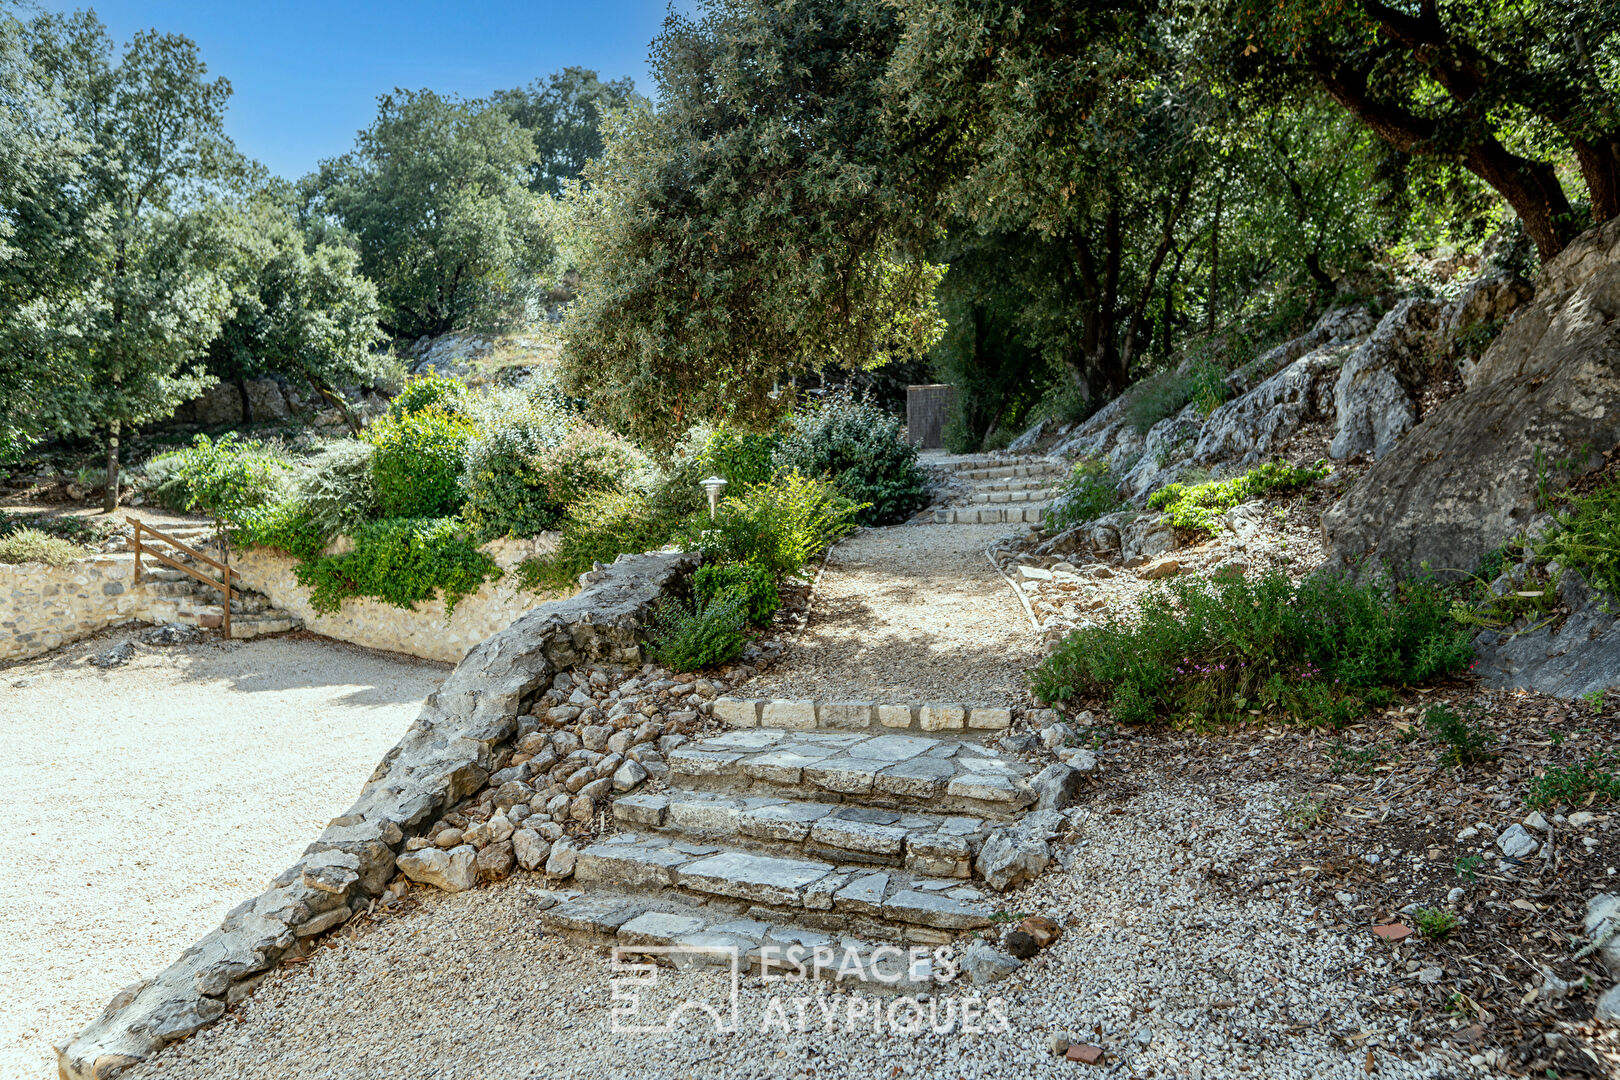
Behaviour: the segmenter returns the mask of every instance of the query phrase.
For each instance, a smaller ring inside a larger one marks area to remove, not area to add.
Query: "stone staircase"
[[[152,560],[143,565],[140,588],[144,598],[137,614],[142,620],[156,624],[177,623],[212,630],[223,629],[223,593],[182,572]],[[231,603],[232,638],[240,640],[302,628],[303,622],[297,615],[273,607],[264,595],[238,587],[233,588]],[[210,548],[213,535],[210,527],[189,527],[164,530],[178,541],[215,554]],[[164,545],[163,553],[214,578],[219,573],[193,557],[186,549]]]
[[[952,462],[946,466],[968,490],[951,500],[952,504],[935,508],[933,522],[942,524],[1040,523],[1042,511],[1052,498],[1057,486],[1069,473],[1064,462],[1042,458],[1024,462],[1013,462],[992,458],[970,458]]]
[[[978,741],[1010,725],[1011,710],[847,702],[769,701],[720,698],[712,714],[732,727],[723,733],[683,744],[667,752],[668,778],[661,790],[619,795],[610,810],[617,832],[578,852],[573,878],[585,890],[544,912],[541,923],[563,936],[616,945],[623,955],[651,947],[681,947],[676,966],[692,961],[684,949],[708,950],[759,969],[791,955],[830,949],[846,962],[825,965],[875,988],[914,989],[930,980],[927,963],[890,970],[901,946],[937,947],[997,921],[996,891],[1010,884],[1004,861],[981,858],[988,849],[1017,851],[1055,836],[1062,818],[1053,808],[1030,812],[1037,802],[1052,802],[1041,783],[1031,783],[1032,766]]]

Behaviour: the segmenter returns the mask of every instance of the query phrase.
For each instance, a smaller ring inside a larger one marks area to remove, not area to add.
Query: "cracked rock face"
[[[1396,441],[1418,422],[1416,394],[1423,381],[1428,360],[1426,351],[1439,305],[1427,300],[1409,298],[1402,301],[1381,320],[1373,334],[1347,358],[1334,385],[1334,410],[1336,429],[1329,455],[1340,460],[1370,451],[1378,459],[1389,453]]]
[[[1547,265],[1538,279],[1535,304],[1520,309],[1470,373],[1465,391],[1440,405],[1402,438],[1322,519],[1331,560],[1342,565],[1370,557],[1410,572],[1424,562],[1447,577],[1477,565],[1484,553],[1522,530],[1536,517],[1537,459],[1572,460],[1574,476],[1600,465],[1603,451],[1615,446],[1620,404],[1620,219],[1584,234]]]

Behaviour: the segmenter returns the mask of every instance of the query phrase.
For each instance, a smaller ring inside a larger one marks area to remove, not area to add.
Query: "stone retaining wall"
[[[307,955],[319,934],[338,926],[382,893],[396,874],[396,857],[447,808],[481,788],[507,757],[524,700],[544,689],[558,671],[589,662],[640,663],[640,636],[650,607],[667,593],[680,589],[697,563],[696,555],[658,553],[622,557],[574,598],[542,604],[469,651],[441,688],[428,697],[414,725],[385,757],[353,806],[330,825],[295,864],[274,879],[266,892],[235,907],[220,926],[183,953],[170,967],[119,992],[96,1021],[57,1050],[62,1080],[101,1080],[151,1057],[164,1046],[218,1020],[229,1005],[252,993],[270,970],[287,959]]]
[[[447,620],[444,601],[439,598],[419,603],[410,611],[373,598],[346,598],[338,612],[328,615],[317,613],[309,602],[309,590],[298,584],[293,572],[298,560],[271,548],[250,548],[232,552],[231,562],[248,588],[266,595],[274,606],[300,617],[309,631],[351,643],[441,661],[458,662],[476,645],[505,628],[540,603],[552,597],[522,590],[511,571],[522,559],[556,550],[556,534],[548,533],[531,540],[498,539],[482,547],[507,574],[460,601]]]
[[[0,661],[27,658],[92,635],[109,626],[139,618],[144,596],[133,585],[133,555],[109,555],[76,561],[62,568],[36,563],[12,564],[0,562]]]

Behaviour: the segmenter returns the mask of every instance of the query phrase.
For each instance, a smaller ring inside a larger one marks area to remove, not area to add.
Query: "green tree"
[[[182,37],[148,31],[136,35],[117,62],[105,30],[91,13],[40,16],[26,25],[27,44],[43,81],[59,95],[67,121],[84,144],[75,175],[65,171],[38,178],[22,215],[33,229],[41,217],[55,216],[51,234],[59,243],[48,255],[56,313],[38,336],[37,349],[72,367],[74,374],[51,403],[49,420],[57,431],[105,435],[107,448],[106,510],[117,506],[120,434],[129,426],[166,416],[212,382],[197,362],[230,306],[223,268],[228,252],[220,185],[239,173],[242,161],[223,131],[223,112],[231,90],[224,78],[209,80],[195,44]],[[30,233],[29,247],[41,242],[41,233]]]
[[[582,292],[564,327],[563,377],[611,427],[665,445],[697,421],[731,419],[747,427],[761,424],[779,409],[771,390],[793,374],[830,367],[861,369],[924,353],[940,329],[930,298],[940,270],[921,258],[922,240],[934,229],[902,179],[911,149],[928,139],[893,116],[879,83],[900,28],[896,11],[881,0],[706,0],[697,21],[671,15],[653,47],[659,108],[633,107],[608,118],[604,155],[583,170],[587,185],[570,192],[571,216],[581,253]]]
[[[536,157],[533,140],[504,110],[481,102],[442,97],[430,91],[397,90],[380,98],[378,117],[349,155],[327,162],[305,184],[314,219],[316,235],[340,225],[359,250],[361,271],[377,285],[383,328],[398,338],[497,324],[521,304],[537,272],[548,265],[552,254],[544,202],[527,188]]]
[[[1225,0],[1212,4],[1187,5],[1187,15],[1215,70],[1259,97],[1285,93],[1304,83],[1314,84],[1386,142],[1403,153],[1457,162],[1495,190],[1516,212],[1544,260],[1557,253],[1587,220],[1599,223],[1620,214],[1620,9],[1609,3],[1551,0],[1270,0]],[[1589,215],[1578,214],[1558,167],[1572,160],[1590,205]]]
[[[601,156],[604,144],[600,128],[607,113],[643,102],[634,92],[634,82],[628,78],[603,82],[594,70],[571,66],[524,87],[494,93],[490,100],[532,136],[537,154],[529,169],[531,191],[554,196],[562,194],[564,182],[578,178],[587,162]]]
[[[236,384],[241,395],[244,419],[253,420],[245,380],[274,373],[303,383],[339,408],[357,435],[359,426],[337,389],[398,376],[389,358],[372,352],[381,337],[375,286],[358,271],[358,254],[338,242],[308,242],[289,208],[283,190],[263,190],[241,208],[234,226],[234,250],[230,266],[233,311],[208,349],[208,369],[222,379]]]

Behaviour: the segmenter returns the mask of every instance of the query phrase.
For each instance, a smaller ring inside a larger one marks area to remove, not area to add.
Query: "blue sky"
[[[521,85],[572,64],[597,69],[604,79],[631,76],[642,93],[652,92],[646,53],[666,14],[666,0],[588,0],[584,2],[484,0],[471,3],[396,0],[392,2],[240,0],[115,0],[95,4],[40,3],[39,7],[59,10],[92,7],[121,47],[138,30],[149,28],[181,34],[197,42],[211,75],[224,75],[234,87],[226,127],[240,150],[290,179],[312,170],[320,159],[344,153],[374,115],[376,96],[396,86],[476,97],[497,89]],[[691,10],[690,0],[681,0],[680,10]]]

